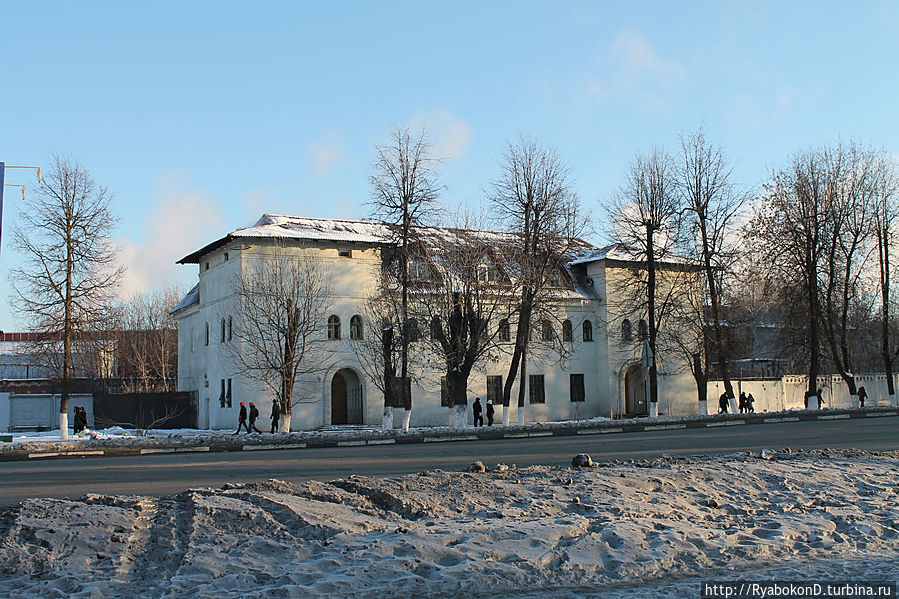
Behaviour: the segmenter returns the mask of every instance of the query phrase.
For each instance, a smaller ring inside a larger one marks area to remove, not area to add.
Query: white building
[[[255,401],[265,420],[274,399],[260,384],[237,373],[228,356],[226,344],[238,342],[230,334],[234,308],[233,283],[252,262],[261,260],[274,248],[293,248],[311,255],[327,268],[333,291],[333,315],[340,323],[340,334],[330,341],[326,372],[313,375],[296,386],[291,428],[301,430],[342,423],[381,424],[384,398],[365,375],[352,345],[351,322],[359,324],[367,295],[375,286],[386,227],[378,223],[265,215],[252,227],[236,230],[179,260],[180,264],[198,264],[198,282],[173,311],[178,323],[178,389],[199,392],[201,427],[234,428],[240,401]],[[646,413],[640,352],[642,347],[639,326],[613,320],[610,330],[609,304],[614,304],[617,283],[638,265],[616,246],[600,249],[584,244],[582,252],[568,262],[564,284],[569,288],[557,309],[563,312],[565,341],[571,343],[571,357],[560,364],[556,356],[530,357],[527,368],[529,389],[525,409],[525,421],[547,421]],[[692,414],[700,411],[690,372],[659,361],[659,413]],[[413,376],[412,426],[445,425],[449,420],[448,408],[441,407],[440,376]],[[507,375],[508,361],[496,360],[484,365],[469,378],[469,397],[487,398]],[[517,420],[517,382],[512,394],[511,421]],[[502,421],[502,406],[498,404],[496,418]],[[371,324],[362,322],[362,331]]]

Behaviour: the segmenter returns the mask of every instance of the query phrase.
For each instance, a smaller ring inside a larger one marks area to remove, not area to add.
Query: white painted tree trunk
[[[409,431],[411,419],[411,410],[405,410],[403,418],[403,429],[406,433]]]
[[[511,406],[502,406],[502,425],[506,427],[510,425]]]
[[[699,409],[698,413],[701,415],[708,415],[708,402],[705,400],[699,402]]]
[[[67,412],[59,412],[59,422],[61,439],[66,441],[69,437],[68,430],[68,416]]]
[[[739,413],[739,406],[737,397],[729,397],[728,399],[730,412],[737,414]]]
[[[817,410],[818,408],[818,400],[817,396],[809,396],[807,409],[810,410]]]
[[[291,429],[291,413],[283,413],[281,418],[280,427],[280,431],[285,433],[289,433]]]
[[[850,405],[860,407],[860,405],[857,394],[853,395],[850,395]]]
[[[659,413],[658,406],[658,402],[649,402],[649,416],[652,417],[657,417]]]
[[[393,429],[394,425],[394,411],[392,407],[385,407],[383,413],[382,423],[382,427],[385,431],[389,431]]]
[[[457,405],[453,407],[453,419],[452,426],[455,428],[465,428],[467,424],[467,405]]]
[[[519,426],[523,426],[525,422],[525,410],[524,406],[519,406],[517,411],[518,417],[518,424]]]

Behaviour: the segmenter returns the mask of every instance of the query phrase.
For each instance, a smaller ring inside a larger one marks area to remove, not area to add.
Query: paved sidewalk
[[[34,442],[0,443],[0,461],[86,457],[143,455],[165,453],[250,451],[328,447],[512,439],[533,437],[628,433],[697,428],[856,418],[893,417],[899,415],[895,407],[837,410],[794,410],[774,413],[701,415],[683,417],[667,416],[621,420],[602,419],[541,423],[523,425],[455,428],[447,427],[415,428],[407,432],[397,429],[388,431],[375,427],[329,427],[325,430],[297,432],[280,434],[250,434],[234,435],[229,431],[200,431],[167,435],[162,431],[154,431],[154,435],[146,437],[124,437],[54,441],[43,441],[37,436]]]

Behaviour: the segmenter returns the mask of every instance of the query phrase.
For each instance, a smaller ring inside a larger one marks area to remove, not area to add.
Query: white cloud
[[[473,131],[469,124],[455,116],[450,110],[440,109],[435,111],[417,114],[410,122],[409,127],[414,131],[424,128],[433,142],[433,150],[436,157],[445,160],[454,160],[460,158],[469,150],[473,137]]]
[[[678,63],[666,60],[659,56],[647,37],[636,29],[628,28],[619,32],[606,51],[602,52],[602,59],[599,68],[588,76],[585,86],[588,93],[599,100],[611,97],[630,98],[650,107],[663,108],[669,99],[678,92],[687,74],[686,69]]]
[[[195,271],[175,265],[175,261],[189,254],[220,235],[225,225],[225,218],[218,205],[200,188],[192,188],[184,175],[178,172],[168,172],[156,181],[157,196],[154,208],[143,224],[142,239],[124,238],[120,240],[122,251],[122,260],[127,269],[120,291],[121,298],[137,293],[143,293],[181,281],[185,283],[195,278]]]
[[[312,168],[316,175],[322,178],[327,178],[331,173],[344,154],[342,147],[339,141],[340,136],[340,132],[336,130],[332,130],[325,133],[322,139],[313,142],[309,144],[308,148],[312,161]]]

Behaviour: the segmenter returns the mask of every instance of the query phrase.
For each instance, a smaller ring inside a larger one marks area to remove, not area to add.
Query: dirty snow
[[[32,499],[0,512],[0,594],[57,597],[147,596],[159,597],[241,597],[245,596],[340,597],[669,597],[696,596],[700,578],[826,578],[896,580],[899,569],[899,501],[896,472],[899,452],[873,453],[852,450],[794,453],[784,450],[716,457],[666,458],[637,462],[619,462],[582,469],[490,465],[485,473],[435,471],[389,479],[358,477],[296,485],[278,481],[187,491],[164,498],[93,495],[71,500]]]

